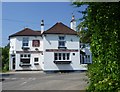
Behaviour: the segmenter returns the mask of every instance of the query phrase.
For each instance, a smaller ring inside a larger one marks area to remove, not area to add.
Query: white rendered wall
[[[40,52],[41,51],[43,50],[43,44],[42,37],[38,36],[28,36],[29,40],[29,45],[30,49],[28,50],[33,51],[35,51],[35,48],[38,48]],[[21,51],[22,49],[22,45],[23,37],[28,37],[26,36],[20,36],[16,37],[16,48],[17,46],[16,50],[18,51]],[[33,47],[32,44],[32,40],[40,40],[40,47]]]
[[[80,65],[80,54],[79,41],[79,37],[78,37],[75,35],[65,35],[66,45],[67,49],[78,50],[78,52],[70,52],[70,60],[73,62],[70,64],[56,64],[52,61],[54,61],[54,52],[46,52],[45,50],[48,49],[58,49],[58,43],[59,37],[60,36],[56,35],[49,34],[44,37],[44,69],[45,71],[50,70],[86,70],[86,68],[82,65]],[[75,55],[72,54],[75,53]],[[67,52],[62,52],[65,53]]]
[[[25,68],[20,66],[20,54],[16,54],[16,62],[17,60],[16,65],[16,69],[14,70],[39,70],[43,68],[42,63],[41,61],[43,57],[39,54],[31,54],[30,61],[31,66],[27,67],[25,67]],[[34,59],[35,57],[39,57],[39,62],[38,60],[39,65],[34,65]]]
[[[15,37],[11,37],[9,41],[10,43],[10,49],[9,53],[12,54],[14,50],[15,52],[16,49],[16,44],[15,46],[16,42],[16,38]]]
[[[14,70],[22,70],[26,69],[35,70],[40,70],[42,68],[43,70],[43,55],[40,53],[30,53],[31,55],[31,57],[30,60],[31,58],[30,62],[31,66],[28,68],[24,68],[19,66],[20,62],[20,54],[21,54],[25,54],[26,53],[22,53],[18,54],[20,53],[16,53],[16,51],[23,51],[22,46],[23,37],[28,37],[29,39],[29,48],[31,48],[27,51],[35,51],[35,48],[38,48],[39,51],[43,51],[43,41],[41,36],[19,36],[15,37],[11,37],[10,40],[10,53],[9,51],[10,55],[10,57],[9,61],[10,59],[9,64],[10,70],[12,70],[12,59],[11,55],[14,50],[15,55],[16,67],[15,65],[16,69]],[[40,40],[40,47],[33,47],[32,44],[32,40]],[[39,57],[39,65],[34,65],[34,57]]]

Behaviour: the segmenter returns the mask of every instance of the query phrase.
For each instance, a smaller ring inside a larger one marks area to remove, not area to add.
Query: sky
[[[0,46],[4,46],[8,44],[9,40],[8,39],[9,35],[11,35],[19,31],[20,31],[26,27],[30,28],[34,30],[40,30],[40,23],[43,18],[45,26],[45,30],[46,30],[54,25],[55,23],[60,22],[61,22],[66,25],[70,27],[70,23],[72,16],[72,14],[74,14],[76,19],[78,19],[82,17],[82,14],[78,13],[79,10],[84,10],[85,8],[85,6],[84,6],[80,8],[75,8],[72,4],[71,2],[2,2],[2,18],[0,18],[0,22],[2,19],[2,43],[0,43]],[[77,24],[81,22],[79,21],[77,21]]]

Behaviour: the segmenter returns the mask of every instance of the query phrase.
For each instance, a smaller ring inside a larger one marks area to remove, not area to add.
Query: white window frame
[[[90,55],[86,55],[86,63],[91,63],[90,59]]]
[[[80,54],[80,64],[88,64],[92,63],[91,59],[91,55],[84,55]]]
[[[34,63],[38,63],[39,62],[39,58],[40,57],[34,57]],[[36,58],[38,59],[38,61],[35,61]]]
[[[65,52],[62,53],[54,53],[54,61],[69,61],[71,60],[70,55],[70,53],[66,52],[68,53],[63,53]],[[63,54],[65,54],[65,60],[63,60]],[[55,54],[57,55],[57,59],[55,60]],[[61,60],[59,59],[59,55],[61,54]],[[69,59],[67,59],[67,54],[69,54]]]
[[[21,59],[31,59],[31,54],[24,54],[20,54],[20,60],[20,64],[24,64],[22,65],[26,64],[30,64],[30,61],[29,63],[25,63],[21,62]],[[21,55],[23,55],[23,57],[21,57]],[[24,56],[26,55],[26,57]],[[28,56],[30,55],[30,57]]]
[[[20,53],[20,58],[29,58],[31,57],[31,54],[21,54]],[[23,55],[23,57],[21,57],[21,55]],[[26,55],[26,57],[24,56]],[[28,56],[30,55],[30,57]]]
[[[29,45],[29,38],[28,37],[24,37],[22,41],[22,46],[24,47],[28,47]],[[28,45],[25,45],[26,44]]]
[[[63,35],[59,36],[58,45],[58,47],[66,47],[66,45],[65,42],[66,44],[65,37],[66,36],[61,36]],[[65,45],[60,45],[60,43],[63,43]],[[62,38],[63,37],[63,39],[59,39]]]

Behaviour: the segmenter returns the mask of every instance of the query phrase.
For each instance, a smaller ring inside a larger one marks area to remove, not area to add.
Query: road
[[[2,90],[85,90],[85,89],[87,86],[88,79],[85,73],[86,72],[74,72],[72,73],[46,73],[48,74],[44,73],[18,73],[4,74],[3,77],[2,86]]]

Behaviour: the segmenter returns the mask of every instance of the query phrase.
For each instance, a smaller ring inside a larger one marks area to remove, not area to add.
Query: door
[[[15,58],[14,56],[12,62],[13,60],[13,69],[15,69]]]

